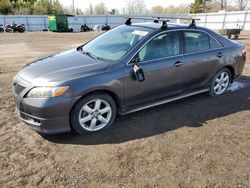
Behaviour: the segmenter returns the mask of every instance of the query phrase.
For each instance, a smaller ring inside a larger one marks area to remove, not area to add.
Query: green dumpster
[[[74,29],[69,29],[68,24],[68,16],[71,16],[69,15],[50,15],[48,16],[49,26],[49,30],[55,32],[72,32],[73,30]]]

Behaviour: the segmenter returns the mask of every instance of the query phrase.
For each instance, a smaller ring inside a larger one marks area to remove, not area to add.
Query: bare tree
[[[100,15],[106,14],[108,12],[106,6],[104,5],[106,4],[102,2],[100,3],[96,5],[95,4],[94,10],[95,14]]]
[[[213,0],[220,5],[220,9],[222,10],[226,10],[228,2],[228,0]]]
[[[152,7],[151,11],[152,11],[153,14],[164,14],[164,7],[163,7],[159,5]]]
[[[83,15],[83,11],[79,8],[76,8],[76,15]]]
[[[128,0],[126,4],[126,12],[129,14],[142,14],[146,12],[146,6],[144,1],[142,0]]]
[[[250,2],[250,0],[236,0],[236,2],[238,5],[238,10],[242,11],[246,9]]]
[[[93,7],[91,3],[90,2],[89,9],[89,14],[92,15],[93,13]]]
[[[90,3],[88,8],[85,9],[83,13],[89,15],[93,15],[94,11],[93,9],[93,5]]]
[[[119,14],[119,10],[115,8],[112,9],[108,12],[112,15]]]

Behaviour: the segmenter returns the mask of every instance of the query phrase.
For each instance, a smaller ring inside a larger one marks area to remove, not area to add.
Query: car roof
[[[149,28],[154,29],[156,30],[161,29],[162,24],[161,23],[147,22],[143,22],[139,23],[134,23],[130,25],[135,26],[139,26]],[[179,29],[188,29],[190,28],[189,25],[185,24],[169,23],[168,24],[167,22],[168,30]],[[198,27],[196,27],[200,29],[202,28]]]

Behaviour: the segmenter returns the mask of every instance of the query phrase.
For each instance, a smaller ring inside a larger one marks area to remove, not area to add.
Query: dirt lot
[[[71,48],[85,42],[96,35],[96,32],[71,34],[45,33],[7,34],[0,34],[0,153],[0,187],[131,187],[241,187],[250,187],[250,63],[248,59],[244,72],[244,77],[231,87],[231,91],[218,98],[211,98],[204,94],[192,97],[118,118],[111,128],[103,132],[79,136],[72,133],[44,138],[29,128],[17,118],[11,90],[11,83],[13,75],[25,64],[37,57]],[[250,33],[243,33],[239,38],[250,50]]]

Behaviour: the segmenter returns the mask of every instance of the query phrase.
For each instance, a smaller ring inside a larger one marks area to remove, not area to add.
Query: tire
[[[24,33],[26,29],[24,27],[20,27],[19,30],[20,33]]]
[[[228,39],[231,39],[231,34],[226,35],[228,36]]]
[[[212,96],[218,96],[224,94],[227,90],[230,84],[232,79],[232,75],[229,69],[225,68],[224,68],[215,75],[212,81],[210,88],[209,95]]]
[[[7,28],[6,27],[5,32],[9,33],[13,33],[15,31],[11,28]]]
[[[0,33],[4,32],[4,29],[2,28],[0,28]]]
[[[93,94],[85,97],[76,103],[71,112],[70,119],[71,125],[72,127],[78,134],[89,133],[100,131],[112,125],[116,117],[117,113],[117,109],[116,104],[112,98],[112,97],[107,94],[103,93],[104,94]]]

